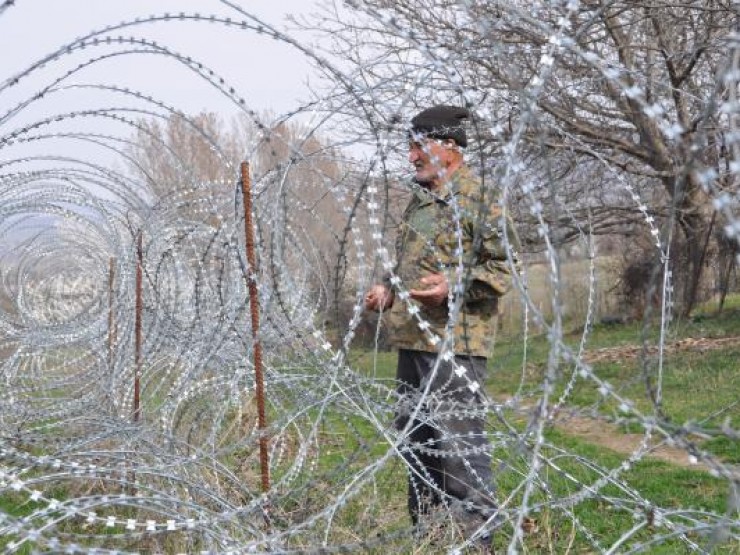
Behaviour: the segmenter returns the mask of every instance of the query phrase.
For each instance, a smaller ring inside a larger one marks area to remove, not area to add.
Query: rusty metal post
[[[109,304],[108,327],[108,357],[109,365],[111,368],[113,363],[114,347],[116,336],[114,310],[114,291],[115,269],[115,258],[110,257],[109,262]]]
[[[137,252],[135,292],[135,349],[134,382],[133,415],[133,421],[138,422],[140,418],[140,384],[141,362],[142,326],[142,293],[143,269],[142,234],[140,230],[137,237]]]
[[[259,337],[259,303],[256,278],[257,266],[255,251],[255,242],[252,215],[251,182],[248,162],[241,162],[241,181],[243,197],[247,258],[249,266],[248,284],[252,333],[254,349],[255,387],[258,415],[259,442],[261,478],[262,491],[266,493],[270,488],[270,481],[268,459],[268,439],[266,433],[266,424],[264,386],[261,343]]]

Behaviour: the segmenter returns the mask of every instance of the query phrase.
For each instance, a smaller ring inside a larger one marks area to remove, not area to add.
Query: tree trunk
[[[716,212],[714,212],[708,226],[703,221],[700,216],[691,218],[692,222],[687,222],[684,232],[687,242],[687,254],[689,258],[689,262],[682,305],[682,315],[688,318],[696,304],[707,253],[716,217]]]

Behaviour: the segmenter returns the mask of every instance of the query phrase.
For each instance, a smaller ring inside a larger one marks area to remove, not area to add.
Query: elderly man
[[[466,109],[452,106],[434,106],[413,117],[408,156],[416,171],[413,197],[405,210],[396,243],[396,268],[366,294],[365,308],[377,311],[389,310],[390,342],[399,349],[397,372],[399,401],[395,427],[407,434],[408,442],[401,450],[409,468],[408,507],[413,523],[419,525],[420,517],[443,505],[447,507],[466,536],[490,544],[491,517],[495,514],[490,445],[486,430],[486,407],[482,387],[493,335],[499,297],[507,290],[510,276],[503,236],[504,219],[491,187],[484,187],[479,178],[464,163],[462,149],[468,145],[464,121],[471,116]]]

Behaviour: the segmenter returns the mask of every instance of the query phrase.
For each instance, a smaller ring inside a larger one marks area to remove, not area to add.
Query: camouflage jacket
[[[396,241],[396,269],[386,280],[396,294],[389,318],[391,343],[399,348],[431,352],[437,352],[442,339],[451,331],[454,335],[454,351],[456,355],[489,356],[499,299],[509,288],[510,277],[502,235],[502,211],[491,190],[484,190],[478,178],[466,167],[460,167],[436,195],[422,188],[416,189],[400,224]],[[409,289],[423,289],[418,280],[431,273],[445,273],[451,292],[459,280],[462,287],[453,292],[452,303],[444,302],[440,307],[428,308],[408,297]],[[459,294],[463,295],[461,307],[451,329],[450,307],[454,305]],[[511,230],[506,236],[513,242],[514,234]],[[457,276],[460,265],[463,273]]]

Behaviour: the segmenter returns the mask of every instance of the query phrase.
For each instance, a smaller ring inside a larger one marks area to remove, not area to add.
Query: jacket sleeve
[[[511,219],[506,215],[498,203],[492,202],[481,207],[479,201],[478,206],[467,206],[466,214],[462,222],[470,250],[465,259],[465,271],[463,277],[464,303],[472,303],[497,297],[506,293],[511,288],[511,268],[518,265],[516,254],[518,247],[518,243]],[[504,235],[504,225],[513,260],[509,263]]]

